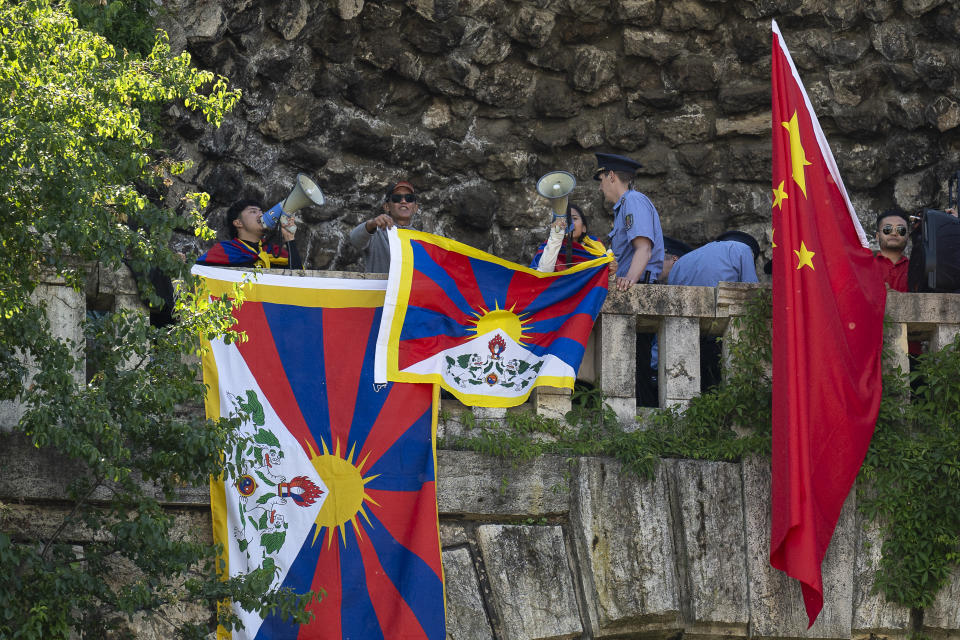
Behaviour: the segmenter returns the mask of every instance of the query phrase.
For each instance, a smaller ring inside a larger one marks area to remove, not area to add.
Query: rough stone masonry
[[[770,179],[770,20],[777,19],[828,137],[853,202],[871,237],[874,213],[896,203],[908,210],[946,205],[946,180],[960,165],[960,48],[960,4],[955,0],[531,0],[410,0],[406,2],[358,0],[165,0],[158,14],[176,49],[189,50],[198,66],[226,75],[244,93],[240,105],[217,132],[181,109],[170,110],[174,152],[195,164],[166,194],[172,204],[197,187],[212,193],[211,224],[218,225],[225,207],[241,194],[263,198],[268,206],[284,198],[299,171],[315,177],[327,196],[327,205],[306,210],[301,242],[310,269],[361,269],[359,253],[347,242],[348,229],[377,210],[387,183],[406,177],[422,191],[420,226],[520,262],[526,262],[545,235],[549,209],[534,189],[535,180],[548,170],[565,169],[579,177],[572,199],[585,207],[594,235],[607,233],[613,221],[590,177],[594,150],[629,154],[645,164],[637,185],[658,207],[666,233],[698,244],[733,226],[754,232],[769,253]],[[185,236],[178,241],[186,249],[194,240]]]

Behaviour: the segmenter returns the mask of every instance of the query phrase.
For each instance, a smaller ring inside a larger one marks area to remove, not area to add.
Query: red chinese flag
[[[880,355],[886,291],[824,135],[777,26],[774,21],[772,65],[773,224],[773,416],[771,565],[800,581],[811,627],[823,606],[821,565],[844,503],[858,473],[872,437],[881,397]]]

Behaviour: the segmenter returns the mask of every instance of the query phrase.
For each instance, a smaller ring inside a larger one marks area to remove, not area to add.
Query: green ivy
[[[858,503],[861,510],[879,526],[883,540],[881,560],[877,575],[877,587],[890,600],[909,607],[922,608],[930,606],[937,593],[960,562],[960,341],[960,336],[940,351],[919,356],[910,375],[897,370],[884,375],[884,393],[875,433],[861,472],[862,482]]]

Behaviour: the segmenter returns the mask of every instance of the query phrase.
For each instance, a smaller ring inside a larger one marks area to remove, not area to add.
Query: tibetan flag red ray
[[[872,437],[881,397],[882,323],[886,293],[860,225],[844,187],[831,152],[775,21],[773,25],[772,102],[774,268],[773,273],[773,416],[771,564],[800,582],[810,626],[816,619],[825,601],[820,568],[843,504],[858,473]]]
[[[611,252],[575,263],[570,269],[547,274],[504,260],[455,241],[416,231],[398,230],[391,235],[391,271],[377,347],[376,374],[377,382],[436,382],[467,405],[505,408],[523,403],[536,385],[572,388],[592,325],[606,297]]]
[[[246,413],[242,430],[251,442],[227,454],[247,464],[240,478],[211,479],[215,540],[223,545],[229,576],[261,567],[275,570],[273,587],[326,592],[321,601],[310,606],[316,618],[308,625],[298,625],[272,614],[264,618],[237,609],[245,626],[231,638],[321,640],[361,638],[442,640],[445,636],[443,581],[437,520],[434,443],[437,393],[433,385],[401,384],[376,385],[373,381],[374,354],[386,282],[283,276],[195,266],[213,295],[227,295],[241,278],[255,279],[244,286],[245,301],[235,313],[237,327],[248,339],[230,344],[214,340],[204,362],[208,416]]]

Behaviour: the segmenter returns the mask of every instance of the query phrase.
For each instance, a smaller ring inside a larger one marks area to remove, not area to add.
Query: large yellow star
[[[805,157],[805,153],[801,141],[798,120],[796,110],[794,114],[788,122],[781,122],[782,126],[788,130],[790,139],[790,150],[792,169],[792,177],[801,189],[806,198],[804,166],[812,165]]]
[[[803,242],[801,242],[800,250],[794,250],[794,253],[798,256],[799,262],[796,268],[799,270],[804,266],[809,266],[813,271],[815,269],[812,263],[812,257],[816,254],[808,250]]]
[[[782,209],[783,204],[783,200],[788,199],[788,194],[783,190],[785,181],[781,181],[778,187],[773,190],[774,198],[773,206]]]

